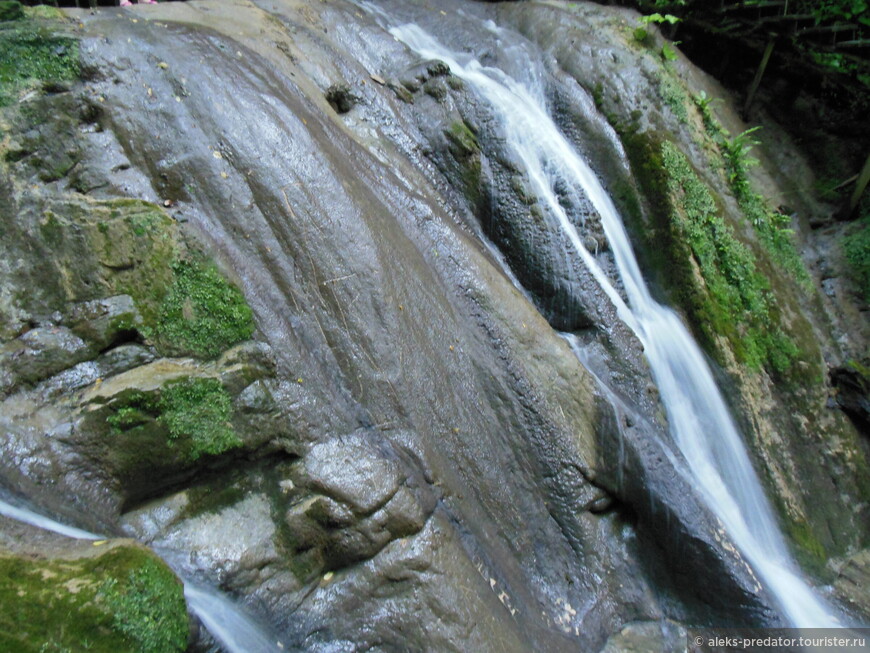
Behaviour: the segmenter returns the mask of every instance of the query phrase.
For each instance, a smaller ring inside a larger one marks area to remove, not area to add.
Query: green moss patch
[[[146,559],[140,566],[131,569],[123,579],[108,578],[99,589],[103,599],[111,611],[113,628],[124,635],[136,645],[136,650],[148,653],[162,653],[185,650],[187,644],[188,626],[187,621],[178,618],[179,613],[186,611],[182,586],[166,566],[152,559]]]
[[[52,295],[51,306],[124,294],[131,296],[143,321],[136,329],[164,355],[213,358],[234,345],[250,338],[254,330],[253,315],[241,292],[224,277],[216,266],[197,253],[189,251],[175,222],[159,206],[139,200],[123,199],[94,201],[77,198],[45,206],[32,239],[45,254],[38,258],[39,292]]]
[[[168,427],[171,440],[189,441],[189,456],[195,460],[204,454],[216,455],[243,444],[230,425],[232,409],[231,399],[218,380],[209,378],[190,378],[168,384],[163,387],[159,404],[162,414],[161,418]]]
[[[113,653],[120,651],[141,651],[147,653],[168,653],[184,651],[187,645],[188,619],[182,585],[170,570],[151,553],[139,547],[117,546],[100,555],[69,560],[49,560],[0,556],[0,602],[3,606],[0,616],[0,650],[24,653],[50,651],[86,651]]]
[[[45,27],[36,24],[29,20],[17,20],[13,22],[0,22],[0,106],[5,106],[13,103],[21,92],[35,83],[54,83],[76,79],[80,73],[78,45],[76,40],[68,37],[55,35]]]
[[[776,304],[767,279],[758,270],[755,258],[750,249],[736,238],[731,228],[725,223],[707,186],[698,178],[686,157],[669,141],[661,146],[662,164],[667,176],[668,192],[674,200],[672,222],[689,245],[705,282],[707,294],[698,297],[693,309],[695,320],[712,340],[718,333],[727,337],[738,359],[756,369],[764,365],[781,372],[789,368],[798,355],[798,348],[780,328]]]
[[[688,121],[688,112],[687,107],[689,103],[689,99],[682,86],[669,69],[665,68],[659,77],[658,92],[665,105],[669,107],[671,111],[680,123],[686,124]]]
[[[462,181],[464,194],[473,207],[479,207],[483,198],[481,180],[482,168],[480,154],[480,146],[476,136],[464,121],[456,121],[444,132],[449,144],[449,151],[459,167],[459,175]]]
[[[152,457],[167,462],[167,454],[172,454],[187,462],[195,461],[204,455],[218,455],[243,444],[231,426],[232,406],[231,398],[218,380],[213,378],[187,377],[164,384],[158,392],[144,392],[135,390],[125,393],[112,404],[110,413],[106,418],[112,434],[122,435],[129,440],[122,449],[130,448],[135,454],[132,461],[122,461],[123,466],[140,462],[140,458]]]
[[[154,334],[160,348],[169,352],[181,354],[189,353],[208,358],[213,358],[233,345],[250,338],[254,329],[252,312],[240,291],[226,280],[214,265],[197,260],[182,260],[173,264],[174,281],[160,307],[158,323]]]

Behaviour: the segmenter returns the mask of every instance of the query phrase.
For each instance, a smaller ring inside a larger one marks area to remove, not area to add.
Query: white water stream
[[[416,24],[392,28],[391,33],[425,59],[440,59],[489,103],[502,122],[506,139],[523,164],[536,194],[553,211],[575,251],[617,308],[620,318],[633,330],[643,345],[669,419],[672,436],[686,460],[700,492],[758,576],[778,602],[785,616],[796,628],[838,627],[839,621],[802,578],[791,557],[735,425],[699,347],[676,314],[653,300],[642,276],[621,219],[597,177],[550,118],[542,92],[517,81],[500,70],[483,66],[469,55],[449,51]],[[591,254],[586,250],[576,229],[560,204],[553,188],[563,183],[583,190],[600,215],[628,300],[626,304]]]
[[[228,598],[212,589],[184,581],[184,595],[191,609],[227,653],[276,653],[284,648],[266,634],[260,626]],[[0,514],[5,516],[70,538],[94,540],[106,539],[105,537],[66,525],[24,508],[16,507],[0,499]]]

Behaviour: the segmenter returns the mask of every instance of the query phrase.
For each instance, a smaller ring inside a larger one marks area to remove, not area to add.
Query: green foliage
[[[651,24],[660,24],[665,23],[673,25],[680,21],[679,17],[669,14],[662,14],[657,12],[652,14],[642,16],[638,19],[639,27],[635,28],[633,33],[636,40],[640,42],[645,42],[649,35],[647,26]]]
[[[850,275],[858,286],[866,301],[870,301],[870,217],[863,217],[843,239],[843,251],[850,268]]]
[[[158,405],[162,414],[160,418],[168,428],[171,440],[183,440],[188,442],[188,456],[195,461],[203,454],[216,455],[243,444],[230,425],[232,410],[231,400],[218,379],[193,377],[167,384],[163,387]]]
[[[108,579],[101,588],[101,594],[114,615],[112,621],[115,629],[125,635],[136,646],[135,650],[145,653],[168,653],[174,651],[183,651],[187,648],[188,628],[186,620],[178,617],[185,612],[185,602],[181,584],[166,567],[151,559],[146,559],[142,565],[129,571],[124,583],[114,579]]]
[[[240,291],[229,283],[214,265],[195,259],[177,261],[171,266],[176,279],[161,305],[155,335],[160,346],[167,351],[182,354],[188,353],[207,358],[215,357],[233,345],[250,338],[254,329],[252,312]]]
[[[680,21],[679,17],[669,14],[654,13],[649,15],[641,16],[639,22],[645,25],[652,23],[659,24],[666,23],[671,24],[675,24]]]
[[[115,407],[115,411],[106,420],[112,428],[112,433],[119,434],[147,423],[159,414],[157,403],[153,395],[135,390],[127,394],[119,404]]]
[[[22,20],[25,16],[22,4],[16,0],[2,0],[0,3],[0,22]]]
[[[766,365],[779,373],[787,370],[800,352],[779,327],[775,301],[766,278],[759,271],[752,251],[738,240],[731,229],[719,215],[718,208],[707,186],[697,177],[688,160],[671,142],[664,142],[661,147],[662,165],[667,174],[668,191],[677,204],[670,220],[689,244],[706,286],[706,297],[697,297],[693,309],[696,321],[704,329],[713,330],[707,336],[714,339],[717,334],[727,337],[737,357],[753,369]]]
[[[732,138],[713,115],[710,106],[714,100],[701,93],[692,98],[701,115],[707,132],[719,149],[728,183],[743,214],[754,228],[762,244],[774,263],[791,274],[801,287],[808,292],[812,287],[810,276],[793,242],[793,232],[790,227],[790,218],[769,207],[763,197],[753,190],[749,180],[749,170],[759,162],[749,154],[758,143],[752,135],[761,128],[753,127]]]
[[[673,73],[665,72],[659,75],[659,83],[658,90],[661,97],[664,102],[671,110],[674,115],[680,122],[684,124],[688,122],[688,112],[687,108],[688,98],[681,85],[673,76]]]
[[[79,74],[79,61],[78,44],[75,39],[54,35],[46,28],[36,25],[32,21],[27,20],[0,24],[0,106],[5,106],[14,102],[21,91],[36,82],[58,82],[75,79]]]
[[[856,20],[865,25],[870,26],[870,15],[868,15],[868,4],[867,0],[814,0],[812,12],[817,24],[834,21],[847,21]]]

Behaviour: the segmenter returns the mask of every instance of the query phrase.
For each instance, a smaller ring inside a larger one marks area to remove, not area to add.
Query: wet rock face
[[[837,390],[836,402],[849,416],[865,434],[870,434],[870,378],[866,364],[870,361],[865,358],[862,362],[833,369],[830,374],[832,383]]]
[[[412,536],[420,531],[434,508],[434,497],[425,480],[400,460],[387,441],[378,441],[377,433],[356,433],[351,435],[317,445],[310,450],[292,477],[293,487],[292,495],[298,499],[287,511],[285,517],[294,550],[317,564],[321,570],[336,570],[362,560],[372,558],[392,540]]]
[[[415,99],[415,118],[430,147],[426,153],[474,211],[484,233],[499,249],[523,286],[533,297],[538,308],[555,329],[566,331],[580,331],[602,321],[602,308],[595,281],[571,252],[572,248],[551,210],[531,190],[532,186],[505,140],[500,126],[488,107],[473,97],[462,80],[450,74],[446,64],[437,61],[417,64],[399,74],[399,79]],[[569,194],[566,188],[564,207],[586,237],[591,251],[597,255],[604,241],[587,198]]]
[[[219,4],[203,12],[186,3],[155,8],[178,12],[165,28],[98,13],[82,48],[89,69],[113,71],[50,101],[40,96],[37,115],[72,115],[72,121],[46,119],[41,138],[70,133],[81,159],[69,173],[44,182],[32,151],[13,158],[0,212],[11,237],[2,239],[3,261],[34,260],[10,272],[0,305],[5,345],[35,329],[56,329],[62,339],[25,338],[48,363],[39,373],[22,380],[12,368],[0,412],[4,434],[1,478],[53,513],[101,532],[123,531],[182,559],[183,568],[246,598],[301,649],[327,648],[339,642],[444,650],[576,650],[578,640],[601,643],[624,614],[657,615],[656,599],[637,562],[639,545],[617,511],[599,511],[608,492],[591,483],[598,412],[588,376],[543,319],[469,238],[463,223],[444,211],[427,163],[412,151],[423,143],[394,80],[381,85],[353,54],[302,26],[348,22],[318,15],[307,3],[289,3],[273,15]],[[243,291],[256,316],[258,342],[222,345],[214,352],[199,326],[214,307],[211,269],[196,257],[203,248]],[[352,87],[362,100],[339,116],[322,96],[323,79],[372,79]],[[447,101],[454,89],[442,65],[429,63],[420,92],[427,102]],[[384,31],[364,20],[361,28],[407,67],[411,59]],[[365,143],[374,117],[407,154]],[[81,96],[99,98],[100,111],[83,118],[73,110]],[[474,157],[463,132],[451,141],[459,156]],[[58,341],[82,352],[54,364]],[[29,118],[14,112],[9,120],[26,133]],[[135,58],[126,50],[127,37],[142,43]],[[174,336],[179,321],[193,347]],[[183,26],[191,20],[211,25],[205,31]],[[78,170],[88,170],[88,184],[74,182]]]

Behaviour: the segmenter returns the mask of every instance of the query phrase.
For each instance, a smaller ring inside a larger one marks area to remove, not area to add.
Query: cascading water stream
[[[633,330],[643,345],[669,419],[671,433],[708,505],[723,523],[733,541],[779,603],[787,620],[797,627],[839,627],[839,622],[798,573],[735,425],[701,351],[676,313],[653,300],[642,276],[617,210],[595,175],[556,126],[546,108],[543,93],[517,81],[499,69],[484,66],[469,55],[451,52],[418,26],[409,24],[391,29],[392,34],[426,59],[440,59],[489,103],[501,121],[507,141],[524,166],[536,194],[550,208],[575,251],[614,304],[621,319]],[[600,215],[628,301],[624,300],[584,244],[560,202],[554,189],[558,183],[581,188]]]
[[[276,653],[283,648],[264,632],[262,628],[229,599],[214,590],[183,580],[185,597],[189,606],[212,635],[228,653]],[[94,540],[105,539],[105,537],[66,525],[24,508],[14,506],[0,499],[0,515],[41,528],[70,538]]]

